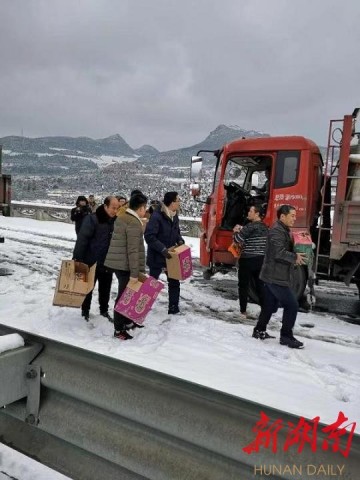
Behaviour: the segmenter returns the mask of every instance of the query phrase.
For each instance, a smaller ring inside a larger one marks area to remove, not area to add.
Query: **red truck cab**
[[[303,293],[308,279],[343,280],[347,285],[351,281],[357,284],[360,292],[360,133],[355,130],[356,119],[360,109],[356,108],[352,115],[345,115],[343,119],[330,121],[326,163],[324,167],[319,147],[312,140],[299,136],[266,137],[239,139],[225,145],[219,150],[211,151],[217,160],[211,194],[205,199],[200,200],[200,185],[202,173],[202,152],[211,152],[202,149],[191,160],[191,187],[194,198],[204,204],[202,215],[202,232],[200,240],[200,263],[205,267],[204,276],[208,278],[218,270],[227,270],[235,265],[237,259],[227,250],[232,241],[233,227],[246,221],[247,211],[253,205],[261,205],[266,212],[264,222],[270,227],[277,218],[276,214],[279,206],[285,204],[293,205],[297,212],[297,219],[293,230],[310,233],[316,249],[312,265],[295,268],[293,287],[299,298]]]

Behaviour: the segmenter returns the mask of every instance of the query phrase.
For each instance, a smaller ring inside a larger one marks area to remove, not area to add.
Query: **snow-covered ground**
[[[40,463],[0,443],[0,480],[69,480],[69,478],[53,470],[48,468]]]
[[[331,423],[336,420],[339,411],[343,411],[350,421],[359,421],[360,377],[360,331],[358,326],[347,323],[330,314],[324,315],[299,313],[295,335],[305,343],[305,349],[296,351],[279,345],[279,329],[281,321],[281,310],[276,314],[270,324],[270,329],[278,339],[261,342],[250,337],[255,320],[240,321],[237,301],[224,298],[207,285],[191,280],[183,282],[181,289],[181,307],[183,315],[170,317],[167,313],[167,293],[163,291],[145,322],[146,328],[136,331],[133,341],[122,342],[113,338],[113,326],[98,313],[97,294],[94,295],[90,322],[86,323],[81,317],[79,309],[52,307],[53,293],[61,259],[71,259],[75,239],[74,226],[62,223],[37,221],[28,219],[0,217],[0,235],[5,236],[5,243],[0,245],[0,266],[13,270],[13,275],[0,277],[0,323],[41,335],[160,371],[302,416],[312,418],[319,415],[322,422]],[[188,238],[194,257],[198,256],[198,239]],[[250,304],[249,309],[253,314],[258,313],[258,306]],[[116,280],[113,281],[112,298],[116,297]],[[195,277],[202,274],[195,271]]]

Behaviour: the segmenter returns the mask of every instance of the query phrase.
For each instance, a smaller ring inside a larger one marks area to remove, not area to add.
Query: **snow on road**
[[[52,307],[53,293],[61,259],[71,258],[75,239],[73,225],[54,222],[43,222],[27,219],[0,217],[0,232],[5,238],[5,243],[0,246],[0,267],[12,269],[13,275],[0,277],[0,323],[51,338],[160,371],[302,416],[312,418],[319,415],[323,423],[335,422],[339,411],[343,411],[352,422],[358,420],[360,392],[360,331],[358,326],[346,323],[332,315],[299,313],[295,335],[305,343],[305,350],[295,351],[279,345],[279,329],[281,321],[281,310],[276,314],[270,325],[270,329],[278,339],[262,342],[251,337],[254,320],[240,321],[237,301],[225,298],[214,291],[211,286],[187,280],[181,286],[181,316],[168,316],[167,311],[167,293],[163,291],[145,323],[146,328],[136,331],[133,341],[121,342],[112,337],[113,325],[98,314],[97,293],[93,299],[90,323],[84,322],[78,309]],[[198,256],[198,239],[189,238],[194,256]],[[255,314],[259,311],[257,305],[250,305],[250,311]],[[113,281],[112,300],[116,295],[116,280]]]
[[[71,480],[67,477],[12,449],[0,443],[0,480]]]

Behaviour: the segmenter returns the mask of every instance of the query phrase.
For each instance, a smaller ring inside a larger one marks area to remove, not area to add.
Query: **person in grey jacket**
[[[276,312],[280,302],[283,309],[282,327],[280,334],[280,344],[285,345],[291,348],[303,348],[304,344],[293,337],[293,328],[296,320],[298,308],[298,303],[294,293],[290,287],[294,265],[304,265],[306,255],[302,253],[295,253],[293,241],[291,234],[290,229],[294,225],[296,218],[296,208],[290,205],[281,205],[277,211],[277,220],[269,231],[263,264],[260,275],[260,279],[264,282],[264,299],[260,315],[252,336],[262,340],[273,338],[266,331],[267,326],[272,314]]]
[[[135,194],[130,199],[129,206],[124,213],[117,217],[114,226],[114,231],[104,264],[105,266],[114,270],[116,276],[118,280],[118,294],[115,303],[117,303],[129,282],[136,282],[140,273],[145,273],[145,253],[143,233],[143,224],[141,219],[145,215],[147,204],[147,197],[142,194]],[[128,332],[128,330],[139,326],[123,315],[114,310],[114,337],[123,340],[128,340],[133,338]]]

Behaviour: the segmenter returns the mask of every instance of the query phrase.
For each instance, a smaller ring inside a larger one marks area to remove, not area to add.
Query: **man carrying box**
[[[105,266],[114,270],[118,281],[118,294],[114,305],[118,302],[128,283],[136,283],[140,273],[145,273],[145,253],[143,231],[143,224],[141,220],[145,215],[147,204],[147,197],[142,194],[134,194],[129,201],[129,206],[124,213],[120,214],[117,218],[114,225],[114,231],[108,252],[105,262]],[[126,330],[138,326],[123,315],[114,310],[114,337],[123,340],[128,340],[133,338]]]
[[[98,207],[95,213],[86,216],[79,231],[73,254],[73,259],[91,266],[96,263],[95,283],[98,282],[99,299],[100,314],[112,323],[112,319],[108,312],[111,287],[113,275],[104,265],[104,261],[106,257],[110,243],[114,227],[118,205],[118,200],[112,196],[105,197],[103,204]],[[93,290],[86,296],[82,305],[82,315],[87,322],[89,319]]]
[[[296,211],[295,207],[285,204],[280,206],[277,211],[277,220],[269,230],[265,252],[265,256],[260,275],[260,279],[264,282],[264,298],[261,306],[261,310],[257,324],[254,329],[252,337],[263,340],[274,338],[267,333],[266,329],[272,314],[276,312],[280,303],[283,308],[282,325],[280,336],[280,344],[291,348],[300,349],[304,347],[303,343],[296,339],[293,335],[293,329],[297,317],[298,307],[298,303],[295,295],[290,286],[294,265],[300,266],[305,264],[305,259],[306,255],[303,253],[295,253],[293,241],[290,229],[294,225],[296,218]]]
[[[179,219],[177,213],[180,203],[180,199],[177,192],[167,192],[164,196],[163,204],[160,209],[153,212],[146,227],[144,237],[148,246],[147,253],[147,264],[150,270],[150,276],[158,279],[162,271],[166,271],[166,259],[171,259],[172,257],[168,249],[175,246],[184,244],[184,240],[181,236],[179,225]],[[168,277],[169,306],[168,314],[179,314],[180,283],[179,280],[173,279]]]

